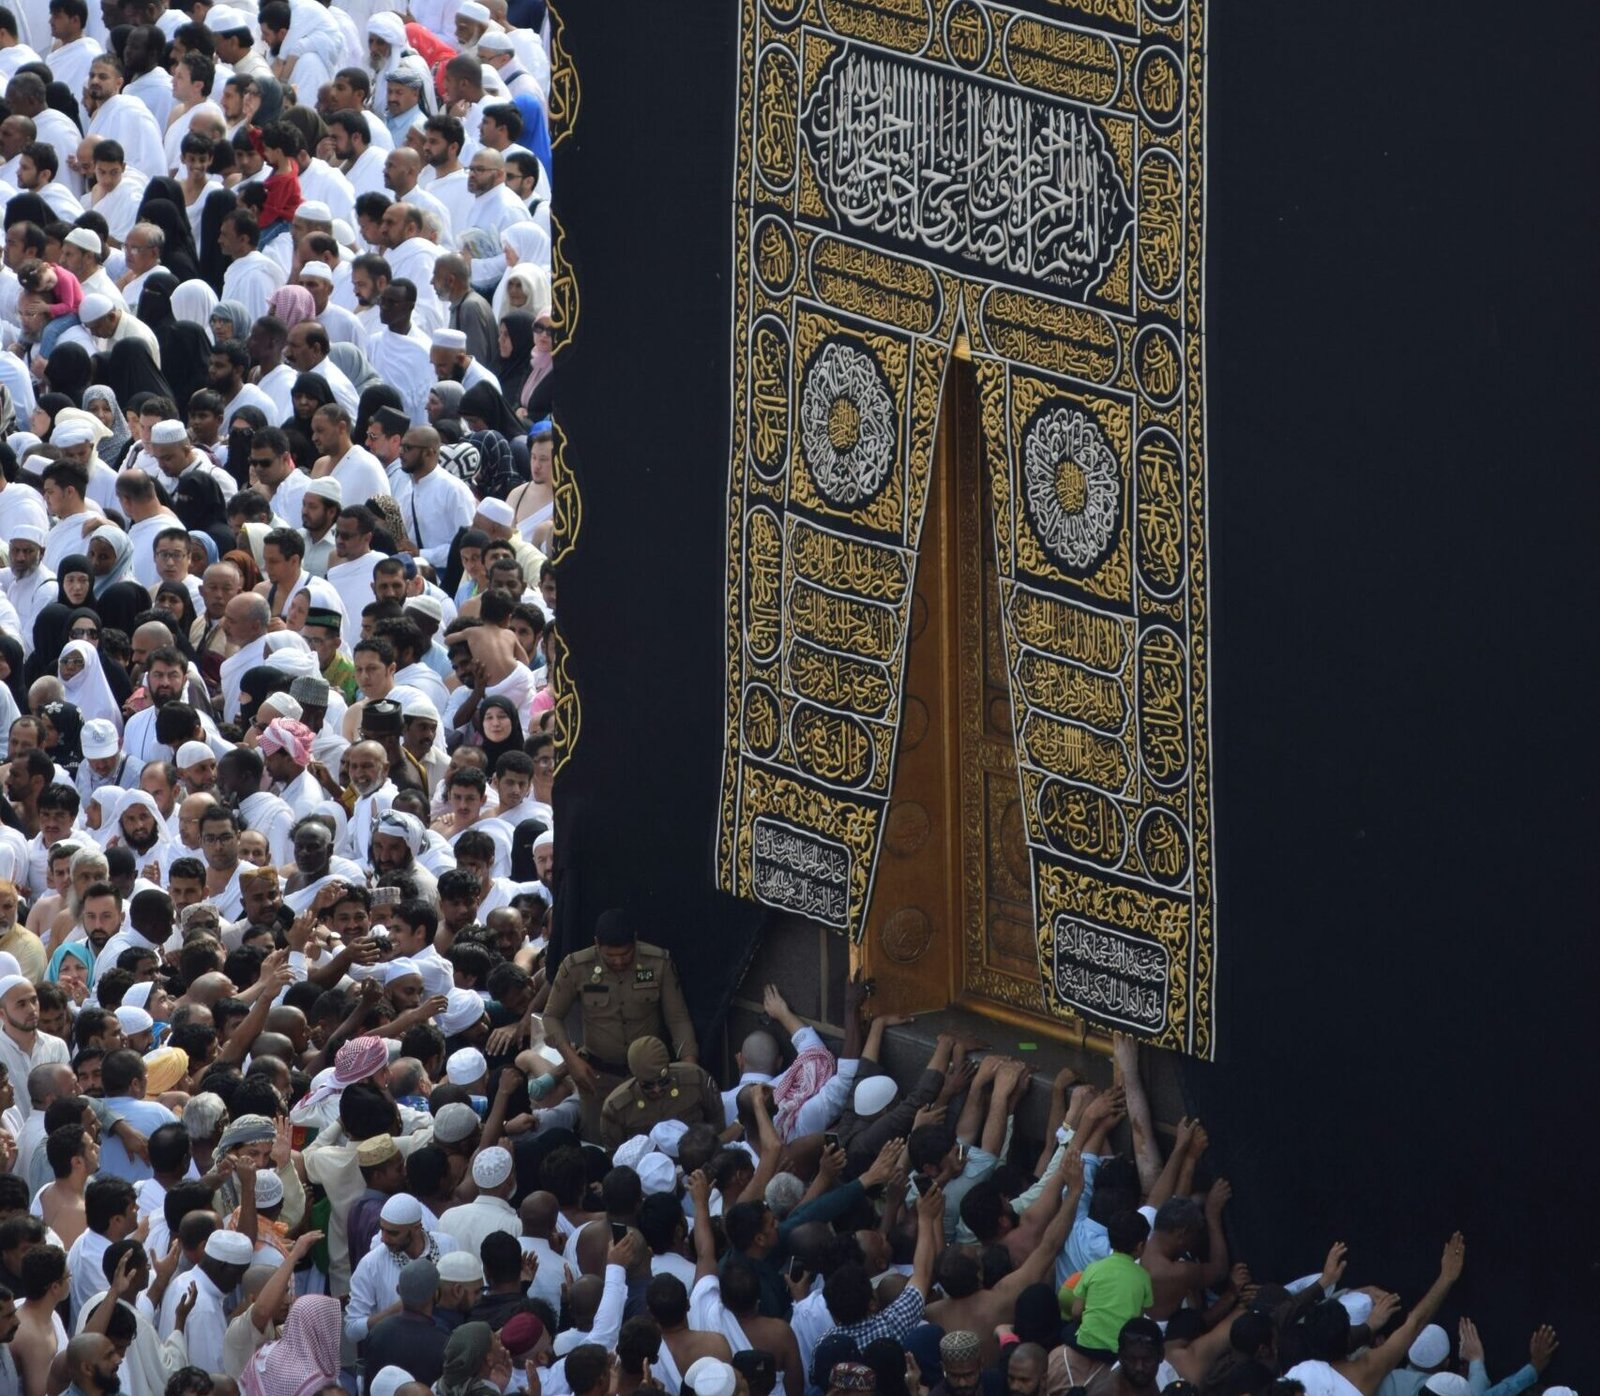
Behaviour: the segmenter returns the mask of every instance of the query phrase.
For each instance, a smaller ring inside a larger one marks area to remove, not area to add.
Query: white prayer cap
[[[240,1232],[230,1230],[218,1229],[207,1238],[204,1247],[204,1255],[225,1264],[236,1265],[248,1265],[254,1254],[254,1244]]]
[[[410,1383],[413,1379],[409,1372],[397,1366],[389,1365],[384,1367],[371,1379],[371,1396],[395,1396],[401,1386]]]
[[[492,1146],[480,1151],[473,1160],[472,1169],[473,1180],[480,1189],[490,1189],[502,1185],[512,1176],[513,1162],[511,1154],[502,1147]]]
[[[331,477],[320,477],[311,480],[303,493],[329,500],[336,504],[342,505],[342,489],[339,481]]]
[[[399,957],[376,967],[375,974],[385,986],[397,980],[410,976],[420,976],[420,969],[416,962],[408,957]]]
[[[1471,1396],[1472,1388],[1468,1380],[1460,1375],[1449,1372],[1438,1372],[1429,1377],[1424,1384],[1424,1389],[1436,1396]]]
[[[21,459],[20,467],[24,472],[35,475],[42,475],[50,461],[42,452],[30,450],[29,453]]]
[[[443,616],[442,606],[436,598],[426,595],[419,595],[407,599],[403,604],[402,611],[415,611],[426,615],[436,623],[442,622]]]
[[[249,31],[249,23],[244,13],[229,6],[217,5],[209,11],[204,22],[207,28],[217,35],[243,30]]]
[[[453,1251],[441,1256],[436,1264],[440,1281],[448,1283],[458,1283],[483,1282],[483,1272],[480,1259],[466,1251]],[[476,1160],[473,1171],[476,1176]],[[487,1186],[479,1182],[480,1187]]]
[[[91,759],[104,759],[115,755],[119,748],[119,739],[115,726],[107,719],[96,718],[84,724],[81,735],[80,747],[83,755]]]
[[[466,0],[459,7],[457,11],[457,17],[482,25],[489,25],[492,21],[492,16],[487,7],[475,0]]]
[[[422,960],[419,967],[423,980],[426,993],[449,996],[453,991],[453,973],[451,963],[438,956],[431,956]]]
[[[123,1005],[142,1009],[146,1008],[149,996],[155,986],[152,980],[132,985],[126,992],[123,999]]]
[[[477,1024],[486,1012],[484,1001],[475,991],[453,987],[448,994],[448,1005],[437,1017],[437,1026],[448,1037],[463,1032]]]
[[[255,1200],[258,1208],[269,1208],[283,1202],[285,1190],[282,1180],[275,1171],[262,1170],[257,1172],[255,1179]]]
[[[418,718],[438,722],[440,718],[437,708],[427,696],[413,690],[402,702],[402,716],[406,719]]]
[[[692,1363],[682,1375],[682,1384],[691,1388],[697,1396],[732,1396],[737,1387],[736,1370],[729,1364],[713,1357],[702,1357]]]
[[[184,743],[177,750],[175,763],[181,771],[208,759],[214,759],[214,754],[209,745],[204,742],[191,740]]]
[[[151,444],[156,445],[167,445],[180,444],[188,440],[187,429],[182,422],[173,419],[169,419],[158,423],[151,430]],[[80,310],[80,320],[82,315]]]
[[[464,332],[459,330],[447,328],[442,328],[434,331],[432,335],[432,346],[455,351],[465,351],[467,347],[467,340]]]
[[[641,1160],[636,1170],[640,1178],[643,1192],[646,1196],[674,1192],[677,1184],[677,1170],[673,1162],[662,1153],[652,1152]]]
[[[410,1225],[422,1221],[422,1211],[420,1202],[412,1195],[405,1193],[398,1193],[391,1196],[384,1204],[380,1213],[380,1219],[392,1225]]]
[[[537,851],[542,848],[553,847],[554,836],[552,829],[547,829],[536,837],[532,846],[532,851]]]
[[[299,702],[287,693],[278,692],[269,695],[260,701],[259,707],[271,707],[281,717],[299,721],[303,715],[303,707]]]
[[[88,425],[82,422],[69,421],[58,424],[51,433],[50,445],[66,448],[87,444],[94,440],[94,434]]]
[[[491,29],[483,34],[478,41],[478,48],[480,53],[493,52],[503,52],[508,53],[513,51],[513,46],[509,36],[502,31]]]
[[[648,1135],[642,1134],[629,1138],[613,1152],[613,1162],[615,1167],[625,1167],[636,1170],[641,1159],[653,1150],[653,1144]]]
[[[97,258],[104,257],[104,248],[100,238],[91,228],[75,228],[65,239],[65,243],[89,252]]]
[[[1338,1302],[1345,1308],[1351,1325],[1364,1324],[1372,1312],[1373,1302],[1370,1296],[1358,1291],[1348,1291],[1338,1296]]]
[[[853,1108],[856,1115],[862,1118],[874,1116],[887,1108],[894,1100],[897,1094],[897,1087],[892,1077],[885,1075],[876,1075],[858,1082],[853,1097]]]
[[[88,325],[108,314],[115,308],[110,298],[102,293],[94,292],[84,296],[78,308],[79,320],[81,324]]]
[[[308,261],[303,265],[299,274],[302,281],[308,280],[318,280],[332,283],[333,279],[332,271],[326,264],[319,261]]]
[[[514,512],[509,504],[504,500],[493,498],[486,498],[477,505],[476,514],[487,521],[501,526],[510,527],[514,520]]]
[[[353,248],[357,246],[356,233],[349,223],[341,219],[334,219],[332,227],[332,234],[337,242],[343,246]]]
[[[688,1125],[680,1120],[673,1119],[660,1122],[651,1129],[650,1137],[656,1149],[669,1158],[674,1159],[678,1158],[678,1149],[679,1143],[688,1130]]]
[[[0,978],[0,1002],[2,1002],[9,993],[20,986],[31,986],[32,981],[19,973],[9,973]]]
[[[446,1074],[450,1083],[463,1086],[471,1085],[482,1079],[487,1074],[487,1062],[482,1052],[472,1047],[466,1047],[457,1050],[448,1057],[446,1064]]]
[[[1421,1331],[1408,1349],[1408,1360],[1414,1366],[1424,1370],[1437,1367],[1448,1358],[1450,1350],[1449,1338],[1444,1328],[1436,1324],[1430,1324]]]
[[[21,541],[32,543],[36,546],[43,547],[46,540],[44,531],[35,525],[24,524],[13,527],[11,531],[11,542]]]
[[[115,1015],[119,1025],[124,1034],[130,1036],[153,1028],[153,1017],[143,1008],[122,1005],[115,1010]]]
[[[321,201],[309,200],[301,203],[295,211],[295,218],[309,222],[332,223],[332,213],[328,204]]]

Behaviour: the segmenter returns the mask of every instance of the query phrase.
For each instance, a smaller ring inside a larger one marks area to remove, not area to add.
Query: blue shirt
[[[158,1102],[127,1097],[107,1098],[106,1105],[118,1113],[147,1138],[161,1125],[178,1122],[177,1115]],[[154,1176],[149,1163],[131,1157],[120,1139],[108,1133],[102,1136],[100,1170],[135,1183]]]

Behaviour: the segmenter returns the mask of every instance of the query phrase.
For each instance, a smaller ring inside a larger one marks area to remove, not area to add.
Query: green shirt
[[[1081,1272],[1075,1286],[1062,1286],[1060,1299],[1063,1316],[1069,1316],[1074,1300],[1084,1300],[1081,1324],[1075,1341],[1078,1346],[1109,1351],[1117,1350],[1121,1328],[1131,1319],[1140,1315],[1153,1304],[1153,1290],[1150,1276],[1133,1257],[1114,1251],[1110,1256],[1092,1263]]]
[[[323,677],[333,689],[343,694],[347,703],[353,703],[358,696],[358,688],[352,661],[340,655],[323,671]]]

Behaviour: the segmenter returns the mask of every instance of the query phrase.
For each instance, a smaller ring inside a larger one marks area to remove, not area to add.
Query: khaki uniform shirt
[[[726,1123],[720,1091],[704,1069],[691,1063],[674,1063],[669,1068],[671,1088],[655,1100],[647,1097],[633,1079],[626,1081],[607,1097],[601,1112],[600,1143],[608,1150],[613,1150],[633,1136],[647,1134],[657,1124],[673,1118],[689,1125],[708,1121],[721,1130]]]
[[[587,1056],[602,1070],[625,1077],[628,1046],[640,1036],[657,1036],[675,1056],[698,1055],[696,1037],[676,970],[666,950],[638,940],[633,965],[618,975],[607,969],[595,945],[566,956],[557,972],[544,1013],[547,1024],[555,1024],[563,1038],[566,1015],[576,1003],[582,1012],[582,1045]]]

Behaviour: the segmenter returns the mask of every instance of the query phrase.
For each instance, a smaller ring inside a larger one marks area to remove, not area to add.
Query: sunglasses
[[[70,638],[77,639],[86,639],[97,638],[99,631],[91,627],[89,628],[78,628],[72,629],[69,633]]]

